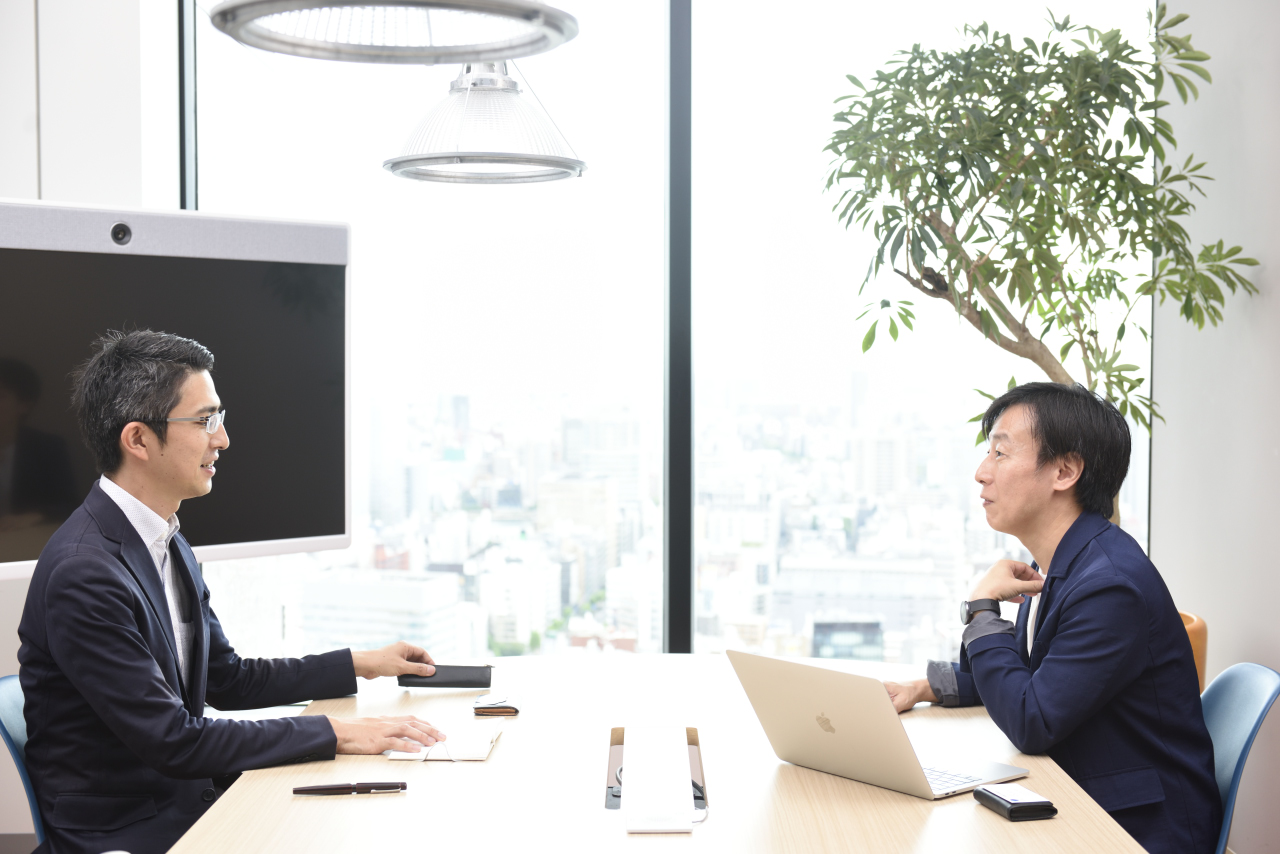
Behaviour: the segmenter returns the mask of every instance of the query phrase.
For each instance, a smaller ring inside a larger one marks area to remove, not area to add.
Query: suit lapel
[[[177,533],[171,542],[170,559],[175,561],[174,566],[185,587],[190,605],[190,617],[192,624],[193,643],[188,665],[189,671],[188,702],[191,715],[202,718],[207,679],[208,645],[208,625],[203,606],[203,583],[198,563],[184,537]]]
[[[117,504],[95,484],[85,502],[86,507],[98,523],[105,537],[119,544],[122,561],[145,594],[155,619],[160,626],[167,642],[174,664],[174,688],[180,696],[183,692],[181,677],[176,668],[178,660],[175,636],[163,587],[153,559],[137,532]]]

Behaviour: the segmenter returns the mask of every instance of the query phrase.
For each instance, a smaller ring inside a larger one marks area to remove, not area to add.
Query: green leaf
[[[874,321],[863,339],[861,348],[863,353],[867,352],[875,342],[877,321]]]
[[[898,338],[898,328],[897,324],[891,316],[889,323],[889,329],[891,337],[895,342]]]
[[[891,302],[887,299],[882,299],[880,303],[880,309],[886,309],[891,307]]]
[[[1014,389],[1017,385],[1016,379],[1012,375],[1007,386],[1007,389],[1010,390]]]
[[[974,388],[974,391],[986,398],[993,401],[995,400],[995,396],[979,389]]]

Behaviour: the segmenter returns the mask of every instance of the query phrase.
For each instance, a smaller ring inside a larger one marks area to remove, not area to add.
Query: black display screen
[[[52,532],[83,499],[98,474],[70,409],[70,373],[90,356],[92,341],[107,330],[152,329],[195,339],[215,354],[213,378],[225,409],[230,446],[222,453],[211,494],[184,502],[179,512],[183,534],[193,546],[345,535],[345,267],[330,265],[0,249],[0,359],[8,362],[9,383],[26,389],[0,388],[0,562],[34,560]],[[38,378],[39,396],[31,401],[31,377]]]

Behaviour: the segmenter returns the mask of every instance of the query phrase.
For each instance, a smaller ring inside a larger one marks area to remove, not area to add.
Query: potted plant
[[[1149,53],[1129,43],[1118,30],[1104,32],[1050,16],[1051,32],[1044,41],[1016,40],[982,25],[964,28],[969,45],[958,51],[901,50],[869,86],[849,75],[856,92],[839,98],[838,128],[827,147],[836,157],[826,187],[841,191],[835,210],[842,222],[869,230],[880,243],[862,288],[887,266],[918,296],[947,305],[993,345],[1033,363],[1053,382],[1080,382],[1115,402],[1121,412],[1148,428],[1158,413],[1137,367],[1122,356],[1127,330],[1150,336],[1132,312],[1143,296],[1176,300],[1184,318],[1200,327],[1223,320],[1224,290],[1257,292],[1239,268],[1258,263],[1220,240],[1194,249],[1184,224],[1207,177],[1193,156],[1174,159],[1176,143],[1171,124],[1159,115],[1162,94],[1170,83],[1183,103],[1198,95],[1197,80],[1211,82],[1205,54],[1171,31],[1189,16],[1168,16],[1162,3],[1152,15]],[[864,352],[874,344],[881,321],[896,342],[900,325],[912,330],[915,302],[884,298],[870,303],[860,317],[873,316],[861,344]]]

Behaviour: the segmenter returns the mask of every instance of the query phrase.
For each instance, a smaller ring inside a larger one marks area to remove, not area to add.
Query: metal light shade
[[[310,58],[379,63],[425,64],[456,63],[525,57],[547,51],[578,35],[577,20],[568,13],[528,0],[386,0],[228,0],[215,8],[210,16],[214,26],[246,45],[281,53]]]
[[[398,176],[426,181],[497,184],[539,182],[580,176],[587,166],[579,160],[550,120],[522,97],[516,81],[507,75],[505,61],[467,64],[452,85],[448,97],[428,114],[409,140],[401,156],[385,161],[384,167]]]

